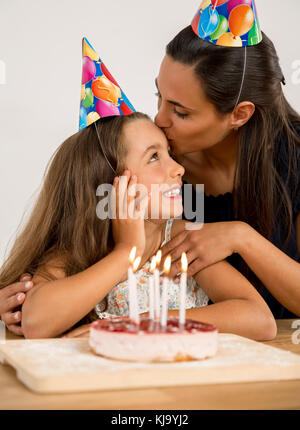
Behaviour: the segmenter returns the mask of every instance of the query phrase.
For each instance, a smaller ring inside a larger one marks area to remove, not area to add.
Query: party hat
[[[255,4],[255,0],[202,0],[201,4],[191,24],[194,31],[199,37],[210,43],[217,45],[233,47],[252,46],[261,42],[262,37]]]
[[[80,109],[79,128],[80,130],[88,126],[98,120],[99,118],[112,116],[129,115],[136,111],[116,81],[112,76],[94,49],[85,37],[82,42],[82,52],[83,60],[82,75],[81,96]]]

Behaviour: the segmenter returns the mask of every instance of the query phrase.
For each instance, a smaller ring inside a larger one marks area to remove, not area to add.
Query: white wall
[[[77,131],[81,80],[81,38],[85,35],[97,51],[136,108],[154,116],[156,105],[154,79],[157,74],[166,44],[179,30],[190,23],[201,0],[89,0],[85,3],[81,0],[1,0],[0,5],[0,209],[0,265],[3,261],[4,253],[18,226],[25,208],[30,208],[40,184],[46,163],[58,145],[67,137]],[[300,56],[297,41],[299,34],[300,0],[256,0],[261,27],[275,43],[287,81],[286,94],[293,106],[300,112],[300,73],[296,74],[292,66],[300,70],[300,63],[294,63]],[[2,73],[5,65],[5,78]]]

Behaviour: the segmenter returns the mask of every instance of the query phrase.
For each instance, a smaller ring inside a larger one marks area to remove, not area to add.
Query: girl
[[[22,326],[26,338],[41,338],[61,335],[78,323],[88,322],[102,316],[104,311],[120,315],[128,313],[127,271],[129,264],[128,255],[133,246],[137,246],[137,253],[142,256],[141,268],[138,274],[139,313],[146,313],[148,309],[147,277],[149,266],[149,260],[169,237],[179,233],[185,228],[185,220],[172,220],[183,212],[181,198],[170,199],[169,190],[180,187],[184,169],[169,155],[167,139],[145,114],[135,113],[128,116],[105,118],[97,121],[94,127],[88,127],[67,139],[56,152],[45,177],[44,184],[30,219],[15,244],[0,274],[0,287],[16,281],[26,269],[33,277],[34,287],[28,293],[23,307]],[[226,262],[221,262],[202,271],[189,280],[186,305],[187,317],[216,324],[220,331],[231,332],[258,340],[272,339],[276,334],[275,320],[265,302],[246,279]],[[96,189],[102,183],[113,184],[117,197],[117,219],[99,219],[96,214]],[[139,217],[120,216],[135,199],[137,193],[129,194],[130,189],[136,191],[137,184],[144,185],[150,192],[151,184],[166,185],[166,191],[154,191],[151,197],[146,194],[140,197],[136,210]],[[169,296],[170,315],[178,315],[178,284],[171,282]],[[101,151],[96,131],[110,163],[118,174],[115,178]],[[150,220],[144,220],[147,204]],[[170,218],[167,222],[164,218],[170,206]],[[206,307],[209,297],[215,303]]]
[[[284,78],[274,46],[265,34],[259,44],[245,48],[217,46],[201,39],[189,25],[169,43],[157,78],[158,98],[158,113],[154,122],[164,131],[177,159],[185,168],[184,182],[205,185],[205,224],[203,229],[196,231],[184,231],[163,248],[163,257],[170,252],[173,262],[170,276],[174,277],[180,269],[179,260],[181,253],[186,251],[189,264],[188,276],[192,276],[204,268],[227,258],[230,263],[247,277],[265,299],[275,318],[292,318],[300,315],[300,267],[299,260],[300,238],[300,116],[287,102],[282,89]]]

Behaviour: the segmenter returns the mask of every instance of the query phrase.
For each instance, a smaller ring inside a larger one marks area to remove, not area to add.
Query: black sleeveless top
[[[285,252],[288,256],[296,261],[300,262],[300,257],[296,237],[296,220],[297,216],[300,212],[300,149],[297,148],[297,178],[289,182],[286,187],[290,196],[295,196],[292,200],[293,214],[293,227],[289,242],[285,249],[282,248],[286,238],[282,238],[281,230],[281,226],[275,223],[275,225],[271,241],[274,245]],[[211,223],[229,221],[235,221],[239,220],[235,216],[233,194],[229,192],[225,194],[216,196],[204,194],[204,223]],[[277,301],[263,285],[258,290],[268,305],[276,319],[290,318],[290,319],[298,317],[292,313]],[[278,138],[276,142],[280,163],[277,169],[284,183],[286,183],[287,175],[287,148],[284,138]],[[241,272],[243,261],[239,254],[234,254],[226,259],[231,265]],[[193,210],[196,210],[196,192],[193,186],[192,191],[192,196]],[[197,218],[190,219],[186,218],[184,212],[183,219],[194,222]],[[182,189],[183,203],[185,203],[184,192],[184,186]],[[184,180],[182,184],[188,184]]]

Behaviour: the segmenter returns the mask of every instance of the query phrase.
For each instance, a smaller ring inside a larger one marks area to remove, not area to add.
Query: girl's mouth
[[[171,199],[180,199],[182,198],[181,193],[181,188],[179,185],[168,190],[163,193],[163,197]]]

